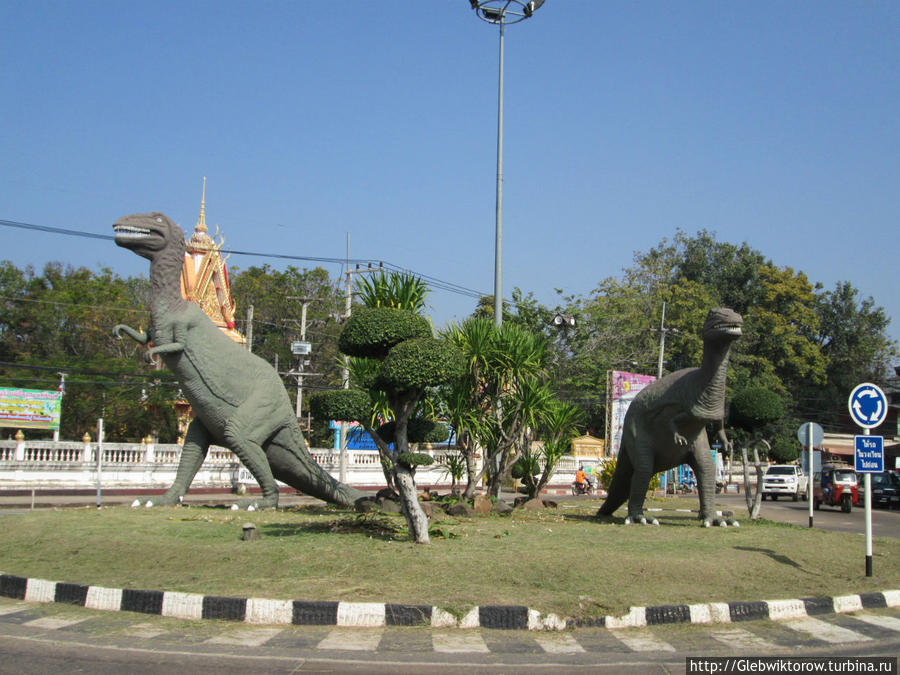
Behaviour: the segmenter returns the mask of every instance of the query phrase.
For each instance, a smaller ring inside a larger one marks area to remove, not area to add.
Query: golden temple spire
[[[194,231],[208,232],[206,224],[205,213],[205,196],[206,178],[204,175],[203,182],[200,211],[198,221]]]
[[[212,248],[214,243],[208,233],[208,229],[206,224],[205,207],[205,196],[206,178],[204,175],[200,211],[197,223],[194,232],[188,241],[188,245],[189,249],[204,251]]]

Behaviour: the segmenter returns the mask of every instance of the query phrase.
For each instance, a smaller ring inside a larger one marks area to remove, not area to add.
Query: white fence
[[[95,487],[98,479],[97,442],[0,441],[0,491],[11,489],[82,489]],[[180,445],[113,443],[103,442],[100,466],[100,479],[104,488],[167,488],[174,480],[181,449]],[[196,488],[234,489],[241,483],[254,484],[254,479],[230,450],[212,445],[192,484]],[[385,480],[378,452],[374,450],[346,450],[346,482],[351,485],[367,487],[385,486]],[[448,487],[452,478],[440,462],[446,454],[455,452],[453,448],[440,447],[422,451],[436,458],[434,464],[416,469],[416,483],[421,487]],[[311,449],[310,454],[317,463],[334,477],[339,479],[341,462],[340,451],[327,449]],[[567,485],[574,480],[574,473],[580,460],[565,455],[550,482],[555,485]]]

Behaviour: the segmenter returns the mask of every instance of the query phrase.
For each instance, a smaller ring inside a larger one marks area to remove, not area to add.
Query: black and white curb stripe
[[[553,613],[545,615],[524,606],[482,606],[473,608],[461,618],[439,608],[426,605],[234,598],[177,592],[107,588],[21,577],[0,573],[0,596],[32,602],[72,604],[90,609],[113,611],[129,611],[189,620],[214,619],[260,624],[324,625],[347,627],[417,626],[526,630],[560,630],[568,627],[599,626],[615,629],[674,623],[704,624],[766,619],[775,621],[829,613],[847,613],[869,608],[900,607],[900,590],[825,598],[644,607],[632,607],[627,615],[620,617],[607,616],[590,619],[564,619]]]
[[[676,623],[706,624],[761,620],[777,621],[801,618],[815,615],[848,613],[875,608],[900,607],[900,590],[885,591],[843,596],[751,602],[712,603],[704,604],[656,606],[652,607],[632,607],[629,613],[621,617],[604,617],[600,619],[577,619],[567,621],[570,626],[602,625],[609,629],[631,628]]]

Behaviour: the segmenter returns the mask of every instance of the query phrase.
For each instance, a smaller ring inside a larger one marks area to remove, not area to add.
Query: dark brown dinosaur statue
[[[740,315],[727,307],[709,311],[702,333],[704,344],[703,359],[701,367],[683,369],[661,378],[641,391],[629,407],[624,420],[622,439],[607,498],[598,512],[599,516],[609,516],[628,500],[628,514],[625,523],[648,523],[643,513],[643,505],[652,475],[687,463],[697,475],[700,503],[700,518],[704,525],[716,524],[724,526],[738,523],[716,517],[714,498],[715,490],[715,468],[706,431],[707,424],[718,424],[718,435],[725,449],[729,443],[724,428],[726,374],[731,344],[741,336],[743,321]]]
[[[153,344],[148,353],[160,355],[169,370],[175,373],[195,414],[187,431],[174,483],[166,493],[151,503],[172,504],[180,502],[204,460],[211,442],[231,449],[260,484],[262,498],[242,500],[239,505],[256,508],[278,506],[277,479],[309,495],[340,505],[351,506],[365,494],[335,480],[311,458],[282,381],[271,366],[224,335],[196,304],[183,299],[180,290],[180,278],[185,252],[185,237],[181,229],[161,213],[127,215],[114,224],[116,244],[150,260],[151,304],[151,325],[146,333],[121,324],[113,329],[118,337],[124,332],[142,345]]]

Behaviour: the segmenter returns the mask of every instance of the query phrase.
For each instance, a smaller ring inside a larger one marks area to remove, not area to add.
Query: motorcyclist
[[[575,474],[575,485],[576,489],[580,492],[588,492],[588,479],[585,471],[582,464],[578,469]]]

